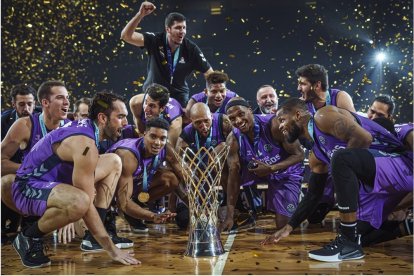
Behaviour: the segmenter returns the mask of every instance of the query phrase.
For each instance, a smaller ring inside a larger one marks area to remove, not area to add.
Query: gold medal
[[[140,192],[138,196],[138,200],[142,203],[144,203],[148,202],[150,197],[149,193],[145,192]]]

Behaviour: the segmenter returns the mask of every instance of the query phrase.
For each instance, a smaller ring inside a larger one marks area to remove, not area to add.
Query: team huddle
[[[265,208],[273,213],[276,232],[263,240],[262,245],[273,244],[286,237],[306,219],[320,221],[337,204],[341,223],[336,239],[322,248],[310,251],[309,258],[329,262],[364,258],[363,247],[380,242],[412,234],[413,222],[407,214],[412,210],[413,170],[413,123],[394,125],[393,119],[394,102],[387,96],[377,96],[365,116],[355,110],[351,96],[347,92],[329,87],[327,70],[319,64],[305,65],[297,69],[299,99],[292,95],[279,106],[277,93],[271,85],[260,86],[256,93],[257,107],[254,111],[249,102],[227,87],[228,75],[220,71],[214,71],[196,44],[186,38],[186,18],[180,13],[170,13],[165,19],[165,33],[135,32],[140,21],[156,9],[151,2],[143,2],[138,12],[123,29],[121,39],[149,51],[148,74],[142,93],[127,100],[112,91],[99,91],[91,99],[83,98],[77,101],[71,117],[69,95],[64,82],[52,80],[44,82],[37,90],[37,98],[42,110],[34,111],[36,91],[27,84],[16,85],[12,91],[13,109],[2,113],[2,141],[1,145],[2,179],[2,243],[9,233],[20,231],[11,240],[25,267],[43,267],[52,263],[44,251],[44,236],[56,230],[60,242],[70,242],[75,234],[83,236],[80,250],[92,252],[105,250],[112,259],[126,265],[140,263],[128,249],[133,247],[133,241],[117,235],[114,211],[123,216],[134,233],[148,232],[145,221],[160,223],[174,220],[181,229],[188,227],[188,203],[182,170],[174,153],[186,148],[196,151],[202,147],[217,149],[226,145],[230,148],[220,182],[222,189],[220,230],[225,231],[238,231],[237,214],[240,210],[241,192],[248,194],[251,200],[247,207],[252,225],[258,216],[257,208],[263,204],[256,195],[258,183],[267,183]],[[206,89],[191,96],[185,79],[194,70],[202,72],[206,80]],[[307,193],[299,200],[305,172],[304,155],[308,156],[310,172]],[[158,203],[168,195],[168,210],[160,209]],[[134,122],[129,124],[127,118],[130,111]]]

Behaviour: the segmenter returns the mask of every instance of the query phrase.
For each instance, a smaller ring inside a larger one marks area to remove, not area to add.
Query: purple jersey
[[[43,119],[43,113],[35,113],[29,116],[32,124],[31,129],[31,133],[29,141],[26,148],[22,151],[23,155],[23,159],[25,158],[30,151],[33,146],[43,137],[49,132],[44,124]],[[64,119],[66,120],[62,120],[60,126],[62,126],[71,121],[68,119]]]
[[[228,90],[226,90],[226,95],[220,107],[219,107],[215,110],[209,110],[213,113],[221,113],[225,114],[225,107],[229,100],[234,97],[238,96],[235,92]],[[208,104],[208,101],[207,96],[205,92],[201,92],[196,94],[191,97],[195,102],[199,102],[203,103]]]
[[[264,178],[260,178],[249,172],[247,167],[249,162],[253,159],[259,160],[269,165],[273,165],[291,156],[279,144],[272,139],[271,130],[271,121],[275,115],[273,114],[268,115],[262,114],[263,115],[254,114],[254,139],[253,144],[246,135],[242,134],[239,129],[234,128],[233,133],[238,141],[239,149],[239,155],[241,167],[241,185],[246,186],[267,181],[269,185],[267,192],[267,208],[275,213],[281,214],[286,216],[291,217],[296,208],[299,201],[300,188],[304,169],[303,164],[295,164],[285,169],[271,174]]]
[[[271,120],[275,117],[274,113],[269,115],[265,114],[261,115],[254,114],[254,123],[255,141],[251,142],[247,136],[241,133],[239,129],[235,128],[232,130],[238,142],[241,167],[247,169],[247,165],[251,160],[256,159],[269,165],[275,164],[286,159],[290,154],[283,149],[284,148],[272,139],[271,130]],[[303,168],[302,164],[295,164],[281,171],[273,173],[269,176],[269,180],[278,180],[286,178],[294,179],[295,178],[301,179],[303,174]]]
[[[208,137],[203,137],[197,133],[195,129],[192,124],[187,125],[183,130],[180,136],[189,146],[194,152],[198,151],[200,147],[210,148],[210,146],[215,147],[221,143],[226,141],[226,137],[224,137],[222,126],[223,126],[223,114],[219,113],[213,113],[212,116],[212,123]]]
[[[148,174],[148,183],[155,174],[160,165],[165,161],[166,157],[166,147],[163,148],[158,155],[157,159],[155,155],[148,158],[144,158],[144,138],[143,137],[139,138],[124,139],[119,141],[113,145],[107,152],[114,152],[118,149],[123,149],[132,152],[138,161],[138,165],[133,174],[134,183],[142,183],[144,168],[144,166],[149,169]],[[133,196],[136,196],[138,189],[134,184]]]
[[[63,126],[49,133],[35,144],[29,153],[16,173],[16,179],[33,179],[47,181],[52,181],[70,184],[72,184],[73,162],[62,161],[53,151],[53,144],[58,143],[71,136],[79,135],[83,135],[95,140],[95,127],[92,121],[88,119],[70,122]]]
[[[406,153],[399,154],[404,147],[396,137],[378,124],[362,116],[352,113],[359,124],[372,135],[373,141],[369,148],[375,159],[376,169],[376,175],[373,188],[365,192],[365,186],[361,185],[359,196],[360,198],[359,202],[358,217],[361,220],[368,221],[373,227],[378,228],[390,213],[397,203],[409,192],[412,191],[413,172],[412,171],[412,158]],[[334,152],[347,147],[346,143],[332,136],[322,132],[311,120],[308,126],[312,126],[313,132],[312,136],[315,142],[313,149],[315,156],[324,163],[329,164]]]
[[[395,130],[397,134],[397,136],[401,143],[405,144],[405,140],[408,134],[412,131],[413,131],[414,125],[413,123],[407,123],[403,124],[396,124],[395,126]]]
[[[170,97],[168,102],[165,107],[165,108],[160,115],[160,117],[164,118],[166,120],[171,124],[172,121],[177,118],[182,116],[183,114],[183,110],[179,102],[173,98]],[[147,94],[145,94],[143,100],[142,107],[142,111],[140,116],[141,120],[145,125],[146,121],[144,109],[144,105]]]
[[[324,93],[326,93],[326,102],[325,106],[331,105],[333,106],[337,106],[337,99],[338,93],[342,90],[334,89],[330,89]],[[311,114],[311,115],[315,115],[316,111],[317,111],[314,106],[312,102],[308,102],[307,104],[308,110]]]
[[[357,121],[358,124],[372,135],[373,140],[369,148],[386,152],[393,152],[400,151],[403,147],[402,143],[392,134],[380,125],[360,115],[351,112]],[[314,129],[311,135],[315,143],[313,147],[313,151],[316,157],[324,163],[329,164],[332,156],[335,151],[346,148],[347,147],[347,143],[321,131],[314,123],[313,119],[311,119],[308,124],[308,128]]]

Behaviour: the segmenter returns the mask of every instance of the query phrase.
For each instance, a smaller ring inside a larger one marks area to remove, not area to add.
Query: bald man
[[[177,151],[190,147],[195,153],[202,147],[208,148],[213,147],[218,150],[225,145],[227,136],[232,130],[231,124],[226,115],[221,113],[215,113],[211,114],[210,108],[204,103],[196,103],[191,107],[189,115],[191,120],[191,124],[187,125],[183,130],[177,142],[177,146],[176,147]],[[182,220],[179,211],[177,214],[177,223],[181,228],[185,228],[188,222],[187,219]],[[224,179],[227,179],[227,166],[225,166],[222,173],[221,182],[224,191],[226,191]],[[186,212],[185,208],[183,212]]]

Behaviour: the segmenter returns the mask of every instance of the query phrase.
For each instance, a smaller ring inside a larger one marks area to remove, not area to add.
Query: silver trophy
[[[221,174],[230,148],[226,145],[219,149],[202,147],[196,152],[188,147],[175,154],[182,168],[188,196],[189,206],[189,238],[185,255],[193,257],[210,256],[217,256],[223,254],[224,250],[220,238],[220,233],[218,229],[218,225],[219,221],[217,213],[219,205],[218,197]]]

